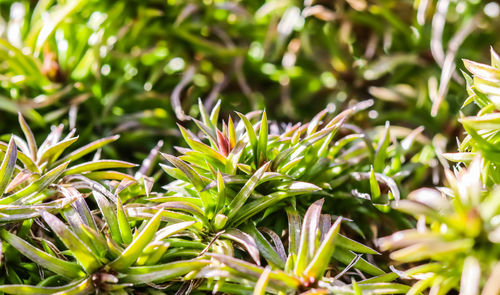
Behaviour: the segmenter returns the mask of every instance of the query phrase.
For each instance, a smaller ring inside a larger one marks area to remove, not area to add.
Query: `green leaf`
[[[198,191],[202,191],[209,182],[209,181],[205,180],[205,178],[198,174],[196,171],[183,161],[171,155],[163,153],[159,153],[172,164],[180,170],[182,171],[182,172],[189,180]]]
[[[85,270],[89,274],[91,274],[102,266],[99,260],[89,248],[61,221],[53,215],[47,212],[42,212],[41,215],[42,217],[52,230],[63,243],[72,253],[78,262]]]
[[[221,107],[221,101],[220,98],[212,109],[210,116],[210,121],[212,125],[212,126],[216,127],[217,126],[217,122],[219,118],[219,114]]]
[[[6,48],[2,50],[6,49],[10,52],[6,52],[6,56],[1,58],[9,63],[9,67],[13,68],[14,72],[19,75],[25,76],[28,80],[32,81],[36,81],[37,85],[43,88],[50,85],[51,83],[46,76],[41,73],[41,68],[42,66],[39,60],[35,59],[33,56],[24,54],[20,49],[14,46],[7,40],[3,38],[0,38],[0,45]],[[34,115],[35,113],[30,112],[26,110],[25,114],[30,114]],[[35,116],[32,116],[32,120],[36,118]]]
[[[130,227],[124,210],[120,199],[118,196],[117,201],[117,218],[119,229],[123,243],[127,245],[131,243],[133,239],[132,232]]]
[[[76,208],[70,207],[65,209],[61,212],[63,216],[67,221],[72,231],[81,239],[84,244],[88,246],[90,250],[97,254],[97,257],[104,257],[108,251],[106,242],[101,234],[97,232],[95,225],[92,221],[89,226],[85,217],[88,213],[90,213],[86,207],[86,205],[83,207],[77,204],[78,200],[73,203],[73,206]]]
[[[354,265],[354,267],[362,271],[371,275],[375,275],[376,276],[386,274],[381,269],[371,264],[362,258],[360,258]],[[346,265],[348,265],[356,258],[356,254],[352,252],[339,247],[337,247],[332,255],[334,259]]]
[[[154,238],[155,241],[159,241],[165,239],[190,227],[197,222],[192,221],[188,221],[186,222],[181,222],[169,225],[157,231]]]
[[[375,171],[374,173],[373,165],[371,168],[369,181],[370,183],[370,188],[372,199],[372,200],[376,200],[380,197],[381,193],[379,185],[375,176]]]
[[[465,59],[463,61],[466,68],[474,75],[482,78],[488,80],[495,81],[499,81],[500,79],[500,70],[494,67]]]
[[[29,286],[31,285],[0,285],[0,291],[9,294],[27,295],[40,294],[68,294],[64,292],[75,287],[79,285],[83,282],[87,282],[90,280],[86,279],[87,280],[79,280],[75,282],[71,283],[67,285],[55,287]]]
[[[283,200],[297,195],[311,193],[320,190],[320,188],[312,184],[307,183],[303,182],[293,182],[293,183],[285,185],[282,188],[283,191],[279,191],[259,198],[244,205],[239,211],[232,219],[230,223],[235,226],[236,226],[247,220],[254,215],[268,208],[270,208],[275,204]]]
[[[214,254],[210,253],[209,256],[221,262],[227,266],[231,272],[237,272],[242,274],[249,278],[251,278],[256,281],[263,274],[264,269],[260,267],[242,260],[226,255]],[[269,286],[272,288],[285,289],[285,290],[289,289],[296,290],[300,284],[299,279],[292,275],[286,273],[279,270],[273,270],[269,275]]]
[[[359,286],[355,280],[353,278],[352,285],[354,293],[354,295],[363,295],[361,288]]]
[[[268,170],[270,163],[266,163],[256,171],[234,198],[227,208],[226,212],[230,212],[227,215],[230,220],[237,214],[239,210],[250,196],[253,192],[256,186],[258,185],[259,181],[266,171]]]
[[[64,20],[69,19],[69,16],[79,11],[80,8],[88,2],[87,0],[76,0],[72,1],[68,1],[63,4],[58,5],[56,9],[50,12],[50,13],[47,17],[49,18],[43,26],[38,35],[35,46],[34,55],[37,56],[45,43],[52,35],[56,29]]]
[[[62,175],[67,166],[68,166],[69,162],[66,162],[54,168],[45,174],[37,180],[29,185],[23,189],[11,195],[0,200],[0,204],[8,204],[18,199],[32,194],[36,192],[39,192],[46,188],[50,184],[54,183],[57,178]]]
[[[55,295],[74,295],[91,294],[95,294],[95,289],[94,284],[91,278],[88,278],[83,281],[78,284],[78,285],[71,287],[68,289],[55,293]]]
[[[216,132],[208,126],[206,125],[202,122],[198,120],[194,119],[192,119],[195,123],[202,131],[208,138],[213,148],[217,146],[216,142],[217,142],[216,136]]]
[[[328,110],[326,109],[324,109],[316,115],[313,118],[309,123],[308,127],[307,128],[307,136],[309,136],[316,132],[316,131],[324,116],[327,114]]]
[[[42,153],[43,154],[38,155],[38,159],[37,164],[41,164],[45,162],[51,163],[57,159],[64,151],[65,149],[75,142],[78,138],[79,137],[71,137],[73,138],[66,139],[57,143],[57,144],[51,146]],[[40,153],[43,150],[39,150]]]
[[[4,157],[2,162],[0,166],[0,197],[4,194],[6,188],[12,176],[14,171],[17,158],[17,147],[13,137],[11,137]]]
[[[21,113],[18,113],[18,117],[19,123],[25,136],[30,152],[30,156],[33,161],[37,161],[37,145],[33,134],[29,126],[26,122]]]
[[[200,97],[199,99],[198,97],[198,107],[202,120],[205,125],[210,126],[213,130],[214,128],[214,126],[213,126],[207,111],[203,104]]]
[[[311,261],[305,270],[304,273],[306,276],[311,277],[318,279],[322,277],[328,265],[327,261],[330,261],[332,255],[335,249],[335,241],[338,236],[339,231],[342,218],[338,218],[329,230],[325,237]]]
[[[387,149],[389,145],[390,141],[390,128],[389,121],[386,121],[384,134],[383,135],[378,144],[373,165],[375,172],[383,172],[383,170],[385,166],[385,162],[387,155]]]
[[[232,147],[233,149],[236,145],[237,140],[236,136],[236,132],[233,120],[231,116],[229,116],[228,123],[228,135],[231,149]]]
[[[308,209],[304,217],[302,228],[300,236],[300,241],[294,273],[299,276],[302,275],[308,265],[313,257],[315,250],[316,239],[319,222],[319,220],[324,199],[320,199],[312,204]]]
[[[271,267],[267,266],[262,273],[257,282],[254,289],[253,295],[265,295],[266,293],[266,288],[269,282],[269,275],[271,271]]]
[[[106,169],[113,168],[130,168],[138,165],[127,162],[116,160],[97,160],[99,161],[86,162],[72,167],[66,170],[64,174],[65,175],[79,174],[96,170]]]
[[[113,142],[119,139],[119,135],[115,135],[109,137],[103,138],[92,142],[72,152],[56,162],[56,164],[58,164],[65,161],[71,161],[73,162],[94,151],[109,143]]]
[[[250,145],[255,154],[256,154],[258,141],[257,138],[257,134],[256,136],[255,130],[252,124],[245,115],[244,115],[240,113],[236,112],[244,124],[246,130]]]
[[[100,210],[105,220],[110,232],[112,239],[117,243],[121,244],[123,243],[117,217],[115,213],[115,206],[108,201],[106,197],[97,191],[92,191],[92,192]]]
[[[285,262],[262,234],[255,226],[251,221],[245,227],[245,229],[254,239],[257,247],[260,253],[269,263],[278,267],[283,270],[285,266]]]
[[[37,165],[25,154],[18,150],[17,153],[17,158],[24,164],[25,168],[31,170],[29,171],[34,172],[39,173],[40,171]],[[2,142],[0,142],[0,150],[4,152],[6,152],[8,148],[8,146],[6,143]]]
[[[159,265],[149,266],[131,267],[125,270],[120,276],[121,277],[120,281],[125,283],[142,284],[153,282],[163,282],[174,279],[190,272],[198,270],[210,264],[210,261],[204,260],[196,260],[190,260],[168,263]]]
[[[222,155],[207,145],[192,138],[187,131],[180,125],[178,126],[181,131],[181,133],[188,144],[193,150],[203,153],[206,157],[210,157],[224,165],[226,164],[226,158]]]
[[[260,261],[259,250],[255,241],[252,237],[246,233],[243,232],[238,229],[230,229],[222,234],[222,236],[238,243],[244,248],[245,248],[247,252],[257,265],[260,265]]]
[[[257,164],[263,163],[266,159],[268,136],[268,125],[266,112],[264,111],[262,116],[260,128],[259,132],[258,143],[257,152],[256,156]]]
[[[243,141],[238,141],[227,157],[226,165],[225,169],[227,173],[231,174],[235,174],[237,170],[239,161],[246,145]]]
[[[288,224],[289,238],[289,243],[288,248],[289,252],[289,256],[295,256],[298,254],[301,237],[300,235],[301,231],[301,220],[299,214],[297,210],[294,206],[290,206],[286,208]]]
[[[363,253],[376,255],[380,254],[380,253],[372,249],[343,235],[339,234],[335,240],[335,244],[339,247],[356,252],[357,253]]]
[[[85,276],[85,274],[79,265],[75,263],[66,261],[55,257],[47,253],[36,248],[17,236],[5,230],[0,231],[1,238],[15,248],[25,256],[34,262],[43,267],[53,272],[68,278],[77,278]]]
[[[123,251],[122,255],[109,264],[109,268],[120,271],[125,269],[133,265],[137,258],[141,255],[143,250],[152,240],[161,223],[161,215],[164,210],[159,210],[151,219],[145,226],[144,228],[137,236],[127,248]]]
[[[406,293],[410,288],[409,286],[397,283],[375,283],[371,284],[359,284],[360,289],[365,292],[370,292],[370,294],[376,294],[374,295],[383,294],[406,294]]]

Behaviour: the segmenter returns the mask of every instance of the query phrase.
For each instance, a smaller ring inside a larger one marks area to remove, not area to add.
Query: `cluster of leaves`
[[[497,146],[499,129],[498,120],[499,120],[498,111],[500,107],[498,100],[500,93],[500,56],[491,48],[491,65],[482,64],[468,60],[464,61],[466,68],[473,74],[473,78],[464,73],[467,80],[467,89],[469,96],[465,102],[464,106],[474,102],[480,109],[476,115],[467,117],[463,116],[460,120],[467,134],[460,144],[458,153],[452,153],[444,155],[449,159],[453,161],[467,163],[479,155],[483,158],[483,167],[481,171],[482,178],[485,184],[489,186],[496,184],[500,184],[500,175],[497,166],[499,162],[498,157],[500,150]]]
[[[349,206],[360,208],[342,211],[347,216],[380,215],[390,210],[389,203],[400,199],[396,170],[402,179],[416,172],[416,165],[407,162],[405,157],[416,154],[410,148],[419,132],[412,132],[401,143],[390,135],[389,125],[376,137],[356,132],[360,129],[345,122],[348,118],[372,105],[372,101],[364,101],[327,120],[328,110],[322,111],[305,125],[281,126],[268,120],[265,111],[254,124],[261,111],[245,115],[238,113],[239,120],[219,123],[220,103],[209,113],[200,102],[201,121],[194,120],[200,129],[200,136],[179,126],[188,148],[176,148],[182,155],[178,157],[160,153],[172,166],[160,165],[174,180],[165,185],[166,193],[151,192],[152,179],[145,174],[158,151],[154,150],[134,177],[105,169],[130,168],[135,166],[126,162],[98,159],[101,147],[115,140],[117,136],[98,140],[63,156],[65,149],[77,140],[72,132],[61,140],[62,126],[54,127],[49,137],[38,148],[31,131],[21,115],[19,119],[27,140],[13,135],[9,143],[2,143],[2,166],[1,230],[4,276],[0,291],[10,294],[88,294],[98,292],[118,294],[162,288],[184,292],[209,290],[233,294],[293,293],[315,290],[322,293],[358,293],[364,290],[379,294],[403,293],[409,288],[392,281],[398,277],[378,267],[373,257],[378,252],[346,236],[350,232],[365,242],[373,233],[364,231],[357,221],[322,213],[323,202],[331,206],[354,200]],[[72,164],[93,151],[98,151],[91,162]],[[286,212],[288,219],[276,218]],[[341,224],[348,226],[341,234]]]
[[[498,278],[500,268],[499,257],[499,231],[497,217],[500,212],[498,193],[498,187],[485,189],[481,180],[481,158],[476,158],[468,168],[454,173],[447,171],[447,179],[448,187],[440,190],[424,188],[412,192],[407,199],[400,202],[399,208],[419,219],[417,228],[398,232],[391,236],[380,239],[381,249],[400,249],[391,253],[391,258],[402,263],[422,262],[420,264],[405,271],[403,277],[418,280],[407,293],[418,294],[429,288],[432,294],[445,294],[454,289],[472,294],[497,294],[500,290]]]
[[[445,294],[454,289],[466,294],[496,294],[500,292],[498,281],[500,265],[498,217],[500,213],[498,191],[499,193],[498,155],[499,111],[498,98],[500,94],[500,57],[491,49],[491,66],[464,59],[465,66],[473,74],[473,78],[464,73],[467,83],[468,99],[464,102],[464,107],[474,102],[480,109],[475,116],[462,116],[460,120],[467,134],[459,144],[459,152],[443,154],[448,159],[458,163],[453,172],[446,170],[447,187],[436,189],[423,188],[413,192],[398,205],[399,209],[412,215],[419,220],[416,228],[398,232],[379,240],[381,248],[397,250],[391,254],[391,258],[401,263],[408,263],[413,267],[400,274],[404,277],[417,280],[407,294],[417,294],[427,289],[432,294]]]

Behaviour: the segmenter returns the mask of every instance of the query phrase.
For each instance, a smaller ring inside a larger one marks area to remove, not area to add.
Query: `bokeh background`
[[[282,122],[305,121],[325,107],[340,110],[357,101],[373,98],[375,103],[371,110],[355,118],[362,127],[382,126],[387,119],[393,124],[413,129],[423,125],[430,140],[439,132],[452,139],[461,133],[455,118],[467,96],[462,75],[463,58],[487,63],[491,47],[498,49],[499,5],[497,1],[463,0],[363,0],[299,1],[285,0],[263,1],[209,0],[199,1],[153,0],[147,1],[44,0],[40,1],[1,1],[0,9],[0,139],[7,140],[11,133],[17,133],[17,111],[23,112],[38,138],[45,138],[50,125],[64,124],[67,129],[78,127],[81,144],[112,134],[120,134],[122,138],[104,153],[137,162],[142,160],[160,139],[165,141],[164,149],[168,151],[179,141],[175,122],[190,125],[189,116],[197,117],[199,98],[209,107],[221,100],[224,117],[236,110],[244,113],[265,108],[272,119]]]

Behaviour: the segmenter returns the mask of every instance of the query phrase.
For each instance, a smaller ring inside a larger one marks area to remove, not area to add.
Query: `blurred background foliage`
[[[159,139],[167,140],[166,151],[179,140],[175,122],[198,116],[197,100],[201,97],[208,109],[221,97],[223,114],[236,109],[243,113],[265,107],[269,116],[285,122],[307,120],[327,105],[338,110],[360,100],[375,97],[375,104],[370,111],[356,115],[355,120],[365,127],[382,126],[387,119],[394,125],[413,128],[424,125],[427,137],[443,132],[449,139],[457,136],[458,124],[451,118],[457,114],[466,97],[460,57],[483,62],[488,58],[490,45],[499,49],[495,29],[500,23],[498,2],[473,0],[369,1],[365,0],[313,1],[160,1],[113,1],[75,0],[59,1],[44,0],[19,2],[5,1],[0,2],[0,85],[1,130],[5,137],[15,130],[16,113],[20,110],[29,121],[38,136],[44,137],[49,125],[61,122],[71,128],[78,127],[82,142],[113,134],[122,134],[120,141],[105,152],[135,161],[143,159]]]

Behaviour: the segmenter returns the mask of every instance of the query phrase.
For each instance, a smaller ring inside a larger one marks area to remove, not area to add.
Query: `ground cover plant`
[[[458,0],[238,1],[147,1],[41,0],[0,2],[0,294],[500,294],[499,201],[500,60],[496,29],[500,23],[500,5],[495,1]]]

